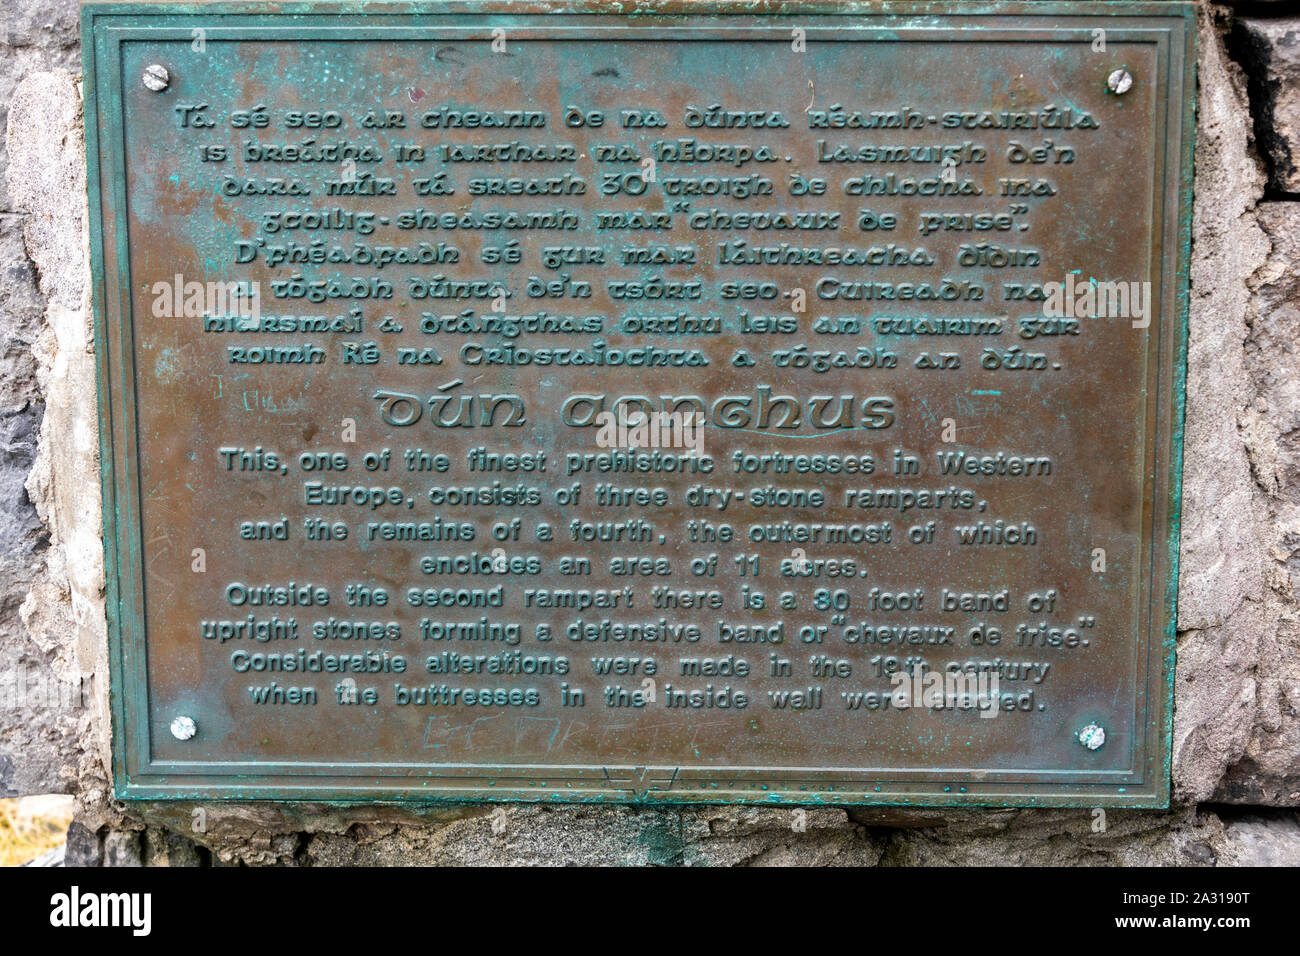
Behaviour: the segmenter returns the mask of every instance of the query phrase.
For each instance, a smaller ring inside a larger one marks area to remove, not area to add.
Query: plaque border
[[[1103,2],[877,2],[805,3],[669,0],[627,15],[611,0],[515,3],[504,0],[457,0],[436,4],[352,0],[267,3],[217,2],[84,2],[82,20],[92,301],[98,394],[114,790],[126,800],[310,800],[340,803],[509,801],[684,804],[1165,807],[1169,804],[1177,583],[1195,124],[1196,13],[1192,2],[1150,0]],[[516,37],[559,38],[574,30],[626,37],[652,30],[655,39],[716,39],[806,26],[810,35],[833,26],[838,38],[888,23],[893,43],[932,38],[952,42],[955,27],[981,39],[1005,32],[1032,43],[1103,25],[1118,38],[1140,34],[1157,44],[1166,108],[1152,135],[1166,134],[1153,194],[1152,274],[1159,269],[1157,342],[1148,348],[1146,511],[1142,539],[1149,558],[1139,580],[1139,608],[1146,611],[1136,642],[1137,721],[1144,739],[1130,743],[1135,759],[1128,771],[923,768],[870,772],[861,768],[805,768],[499,765],[152,760],[143,599],[143,577],[136,437],[130,286],[125,219],[127,196],[120,147],[125,125],[121,96],[120,43],[130,39],[188,39],[197,16],[212,39],[263,39],[276,32],[308,36],[312,29],[348,29],[347,40],[456,33],[489,39],[492,27],[507,24]],[[445,17],[489,17],[485,25],[447,25]],[[943,775],[978,773],[979,781]]]

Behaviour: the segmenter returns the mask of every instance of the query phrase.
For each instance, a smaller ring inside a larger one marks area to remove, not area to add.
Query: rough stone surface
[[[143,857],[140,834],[129,831],[113,831],[106,835],[103,842],[104,865],[110,867],[143,867]]]
[[[23,793],[65,791],[74,787],[83,740],[97,741],[101,737],[84,706],[86,687],[98,668],[92,661],[102,643],[102,546],[99,533],[93,355],[86,299],[84,146],[80,130],[81,105],[79,87],[67,73],[33,73],[17,86],[9,102],[9,130],[26,130],[27,136],[7,136],[9,165],[6,176],[9,199],[20,212],[24,260],[12,269],[24,308],[35,309],[40,296],[43,322],[26,351],[35,368],[36,386],[23,404],[0,414],[0,434],[10,433],[9,454],[24,463],[24,485],[10,491],[10,525],[0,527],[6,565],[40,557],[40,567],[17,614],[0,618],[0,660],[4,661],[3,685],[9,692],[0,703],[0,753],[8,758],[10,780],[0,780],[0,790]],[[40,523],[39,546],[25,557],[21,545],[34,521]],[[17,480],[18,471],[0,469],[0,491]],[[32,449],[40,407],[39,445]],[[35,504],[33,513],[25,514],[25,503]]]
[[[874,865],[880,857],[884,842],[849,821],[843,810],[807,810],[802,820],[803,831],[792,830],[792,811],[757,810],[648,810],[629,807],[558,808],[519,806],[495,810],[489,808],[440,826],[404,826],[397,824],[357,824],[342,833],[312,834],[304,843],[302,861],[315,865],[422,863],[452,865],[733,865],[737,864]]]
[[[75,73],[80,69],[79,0],[6,0],[0,20],[0,126],[7,124],[7,106],[19,82],[30,73],[58,69]],[[0,182],[0,209],[6,217],[21,217],[14,206],[4,184]],[[4,144],[0,142],[0,171],[8,166],[8,154]]]
[[[1270,246],[1255,217],[1255,207],[1264,190],[1263,174],[1250,155],[1251,121],[1243,71],[1230,59],[1217,31],[1203,28],[1201,42],[1188,361],[1173,754],[1175,797],[1184,802],[1206,801],[1216,792],[1227,768],[1241,762],[1278,671],[1276,633],[1278,622],[1293,604],[1271,553],[1279,531],[1270,523],[1269,488],[1260,482],[1258,446],[1269,425],[1256,403],[1256,387],[1247,369],[1246,347],[1254,305],[1248,281],[1266,260]]]
[[[1300,18],[1292,16],[1284,19],[1241,18],[1238,22],[1241,54],[1250,69],[1252,92],[1259,145],[1269,162],[1271,187],[1282,192],[1300,195]]]
[[[1226,842],[1229,848],[1228,855],[1223,862],[1228,865],[1300,867],[1300,817],[1293,813],[1279,816],[1247,815],[1232,821],[1225,828]]]
[[[79,821],[75,820],[69,826],[65,847],[65,858],[64,865],[70,867],[99,867],[103,862],[102,842],[100,835],[92,831]]]
[[[1230,865],[1297,862],[1300,825],[1294,812],[1265,808],[1297,805],[1297,611],[1294,597],[1300,541],[1296,472],[1300,457],[1300,290],[1300,203],[1265,202],[1267,170],[1280,168],[1260,136],[1258,76],[1249,80],[1221,39],[1229,24],[1222,10],[1205,7],[1202,18],[1197,156],[1173,770],[1175,806],[1170,812],[860,809],[693,808],[516,806],[340,808],[317,804],[153,804],[125,808],[110,797],[108,758],[93,366],[86,301],[79,100],[73,75],[49,70],[52,44],[40,58],[28,48],[24,80],[11,85],[7,206],[23,212],[0,218],[4,282],[0,302],[0,571],[16,568],[0,590],[0,667],[24,658],[86,688],[86,707],[51,719],[37,714],[33,740],[0,708],[0,787],[75,788],[80,806],[64,852],[69,865],[618,864],[655,865],[1155,864]],[[28,34],[44,38],[35,16],[22,12]],[[1264,61],[1232,49],[1248,72]],[[40,521],[23,508],[22,485]],[[24,592],[23,625],[12,613]],[[53,33],[68,26],[60,12]]]
[[[954,825],[893,833],[883,861],[885,865],[968,866],[981,865],[1050,866],[1213,865],[1230,851],[1221,820],[1214,814],[1182,809],[1168,814],[1136,812],[1085,810],[1036,811],[1020,810],[983,814]]]
[[[192,841],[178,833],[163,829],[151,829],[144,832],[144,846],[143,861],[145,866],[186,867],[197,867],[205,865],[209,858],[205,851]]]
[[[45,654],[56,677],[82,691],[72,706],[59,709],[61,727],[70,727],[91,749],[107,747],[106,637],[95,371],[86,248],[85,167],[79,83],[66,73],[34,73],[19,84],[10,103],[8,182],[11,196],[29,213],[23,227],[25,243],[47,302],[44,326],[32,349],[37,361],[37,379],[45,405],[37,457],[25,485],[50,536],[45,565],[19,609],[29,642]],[[59,753],[70,763],[88,748],[65,742]]]
[[[42,567],[49,538],[24,485],[35,460],[36,438],[45,409],[36,380],[36,361],[32,349],[44,321],[45,301],[24,246],[24,227],[31,220],[28,211],[13,200],[0,174],[0,796],[70,789],[74,782],[62,753],[69,743],[69,729],[57,701],[75,696],[79,688],[66,686],[52,666],[52,655],[31,644],[25,637],[18,609]],[[79,61],[76,0],[14,0],[7,2],[0,23],[0,125],[6,125],[9,105],[19,81],[30,73],[54,68],[77,70]],[[9,165],[8,149],[0,138],[0,173]]]
[[[1222,780],[1215,798],[1224,802],[1300,806],[1300,614],[1295,601],[1300,579],[1300,373],[1300,203],[1272,202],[1259,205],[1256,219],[1272,245],[1267,260],[1249,281],[1254,294],[1248,317],[1250,326],[1246,344],[1246,365],[1255,395],[1246,433],[1254,480],[1263,494],[1267,517],[1268,575],[1276,599],[1272,603],[1273,641],[1262,641],[1256,688],[1256,708],[1247,747]]]

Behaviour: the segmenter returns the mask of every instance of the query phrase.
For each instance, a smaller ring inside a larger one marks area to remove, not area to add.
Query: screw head
[[[145,68],[142,77],[142,83],[148,89],[155,92],[162,92],[168,88],[170,80],[168,71],[162,66],[158,64],[152,64]]]
[[[170,726],[170,730],[173,736],[177,739],[183,741],[189,740],[195,736],[197,732],[197,727],[195,721],[189,716],[181,715],[174,718]]]
[[[1077,738],[1080,744],[1091,751],[1095,751],[1104,745],[1106,738],[1104,728],[1096,724],[1089,724],[1079,731]]]
[[[1107,86],[1109,90],[1117,95],[1121,95],[1125,93],[1132,87],[1134,80],[1133,76],[1126,70],[1121,68],[1116,70],[1110,74],[1107,80]]]

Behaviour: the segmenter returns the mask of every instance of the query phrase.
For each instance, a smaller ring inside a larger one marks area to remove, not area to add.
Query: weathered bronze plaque
[[[1193,19],[1184,3],[652,4],[633,16],[611,3],[87,5],[83,14],[118,794],[135,797],[1163,806],[1167,799],[1190,174]]]

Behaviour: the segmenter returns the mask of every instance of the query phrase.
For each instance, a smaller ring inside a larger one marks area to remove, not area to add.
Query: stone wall
[[[79,750],[77,728],[81,689],[76,674],[70,688],[57,669],[63,642],[29,634],[21,623],[20,608],[35,580],[48,580],[47,563],[60,560],[50,553],[48,533],[25,486],[36,458],[38,433],[45,413],[45,391],[38,382],[37,342],[45,328],[47,297],[36,263],[29,254],[25,230],[32,218],[23,201],[16,198],[0,175],[0,538],[0,795],[70,790],[76,785],[75,755]],[[9,106],[20,83],[31,75],[54,70],[76,74],[80,65],[76,0],[63,0],[55,4],[25,0],[7,7],[0,22],[0,123],[8,123]],[[55,218],[48,223],[52,229],[76,237],[78,222]],[[9,150],[0,140],[0,167],[10,166]]]
[[[87,296],[84,178],[75,1],[11,1],[0,51],[0,99],[9,102],[0,217],[0,586],[0,793],[75,792],[80,810],[68,838],[67,861],[106,865],[594,863],[675,864],[1183,864],[1300,863],[1300,612],[1300,250],[1300,16],[1287,17],[1284,3],[1202,8],[1182,541],[1173,758],[1175,806],[1168,812],[1108,811],[1044,810],[807,809],[798,822],[789,809],[506,806],[439,809],[256,804],[123,806],[111,799],[93,357]]]

